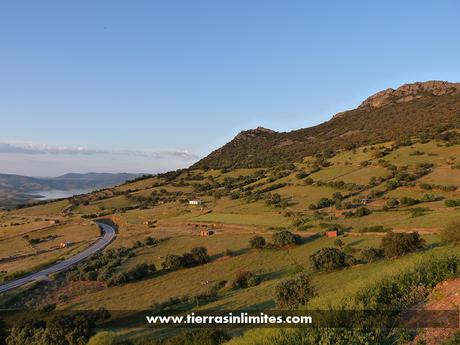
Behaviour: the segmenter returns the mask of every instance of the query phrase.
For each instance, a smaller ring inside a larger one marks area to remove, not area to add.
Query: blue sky
[[[324,122],[337,112],[356,107],[363,99],[380,90],[413,81],[438,80],[460,81],[460,3],[456,1],[271,1],[265,0],[193,1],[30,1],[0,1],[0,172],[34,175],[55,175],[71,171],[109,171],[154,172],[186,166],[228,141],[241,130],[261,126],[280,131],[287,131]]]

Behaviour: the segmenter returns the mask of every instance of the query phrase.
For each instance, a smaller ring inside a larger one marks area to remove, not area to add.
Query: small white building
[[[196,199],[192,199],[194,200],[189,200],[189,204],[192,205],[200,205],[202,204],[202,200]]]

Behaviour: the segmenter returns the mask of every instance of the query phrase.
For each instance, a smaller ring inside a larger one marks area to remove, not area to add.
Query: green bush
[[[381,245],[381,249],[384,251],[385,257],[391,258],[393,257],[397,257],[416,251],[425,247],[425,240],[421,238],[418,232],[408,233],[399,233],[389,232],[382,240]]]
[[[346,259],[347,255],[342,251],[338,249],[333,247],[323,248],[317,251],[310,256],[310,262],[312,266],[315,271],[323,271],[328,272],[347,266]]]
[[[440,235],[441,239],[446,242],[450,243],[454,243],[456,244],[460,243],[460,220],[455,220],[447,225],[441,230]]]
[[[235,278],[233,282],[233,286],[236,288],[245,288],[255,286],[259,284],[261,280],[260,281],[260,277],[256,276],[253,272],[247,271],[238,271],[235,276]]]
[[[251,238],[249,242],[250,247],[256,249],[261,249],[265,247],[266,243],[264,237],[260,236],[255,236]]]
[[[166,256],[161,265],[163,269],[168,270],[177,270],[181,268],[182,268],[182,257],[178,255],[170,254]]]
[[[406,206],[411,206],[415,205],[419,203],[419,200],[409,197],[402,197],[400,201],[401,205]]]
[[[397,207],[399,205],[399,201],[395,198],[392,198],[388,199],[386,203],[388,207],[393,208],[393,207]]]
[[[273,233],[272,237],[274,245],[280,247],[281,247],[289,245],[299,244],[301,239],[299,235],[291,233],[291,232],[287,230],[284,230]]]
[[[294,309],[307,304],[310,299],[316,295],[316,291],[312,283],[312,278],[311,274],[305,272],[301,272],[291,279],[284,280],[278,283],[275,288],[275,300],[279,308],[285,308]]]
[[[446,199],[444,203],[446,207],[456,207],[460,206],[460,199],[448,199],[447,201]]]
[[[334,241],[334,245],[339,248],[341,248],[346,244],[340,239],[335,239]]]
[[[361,258],[367,262],[371,262],[375,261],[384,257],[384,253],[382,249],[369,247],[371,248],[364,248],[361,252]]]

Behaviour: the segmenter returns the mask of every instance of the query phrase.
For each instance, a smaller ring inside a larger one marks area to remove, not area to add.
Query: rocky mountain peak
[[[244,131],[242,131],[234,138],[237,139],[249,139],[261,134],[270,134],[277,133],[274,131],[260,126],[256,128]]]
[[[379,92],[371,96],[361,103],[360,108],[377,108],[393,103],[400,103],[409,102],[415,99],[421,98],[427,95],[431,95],[438,96],[448,94],[460,94],[460,83],[452,83],[444,81],[427,81],[425,82],[418,82],[402,85],[396,89],[390,88]]]

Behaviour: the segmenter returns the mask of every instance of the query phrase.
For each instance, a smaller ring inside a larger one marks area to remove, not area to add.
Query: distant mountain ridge
[[[302,160],[306,156],[322,153],[329,150],[334,150],[364,145],[369,143],[395,140],[414,135],[429,135],[450,128],[458,128],[460,124],[460,83],[451,83],[443,81],[429,81],[403,85],[396,89],[387,89],[367,98],[358,108],[337,114],[328,121],[313,127],[296,130],[289,132],[277,132],[261,127],[251,130],[242,131],[231,141],[194,164],[191,168],[246,168],[265,167]]]
[[[43,178],[9,174],[0,174],[0,206],[13,206],[34,199],[34,196],[39,195],[41,191],[58,190],[62,191],[96,189],[114,186],[122,183],[128,180],[142,176],[142,174],[122,173],[87,173],[83,174],[75,173],[70,173],[61,176],[49,178]]]

